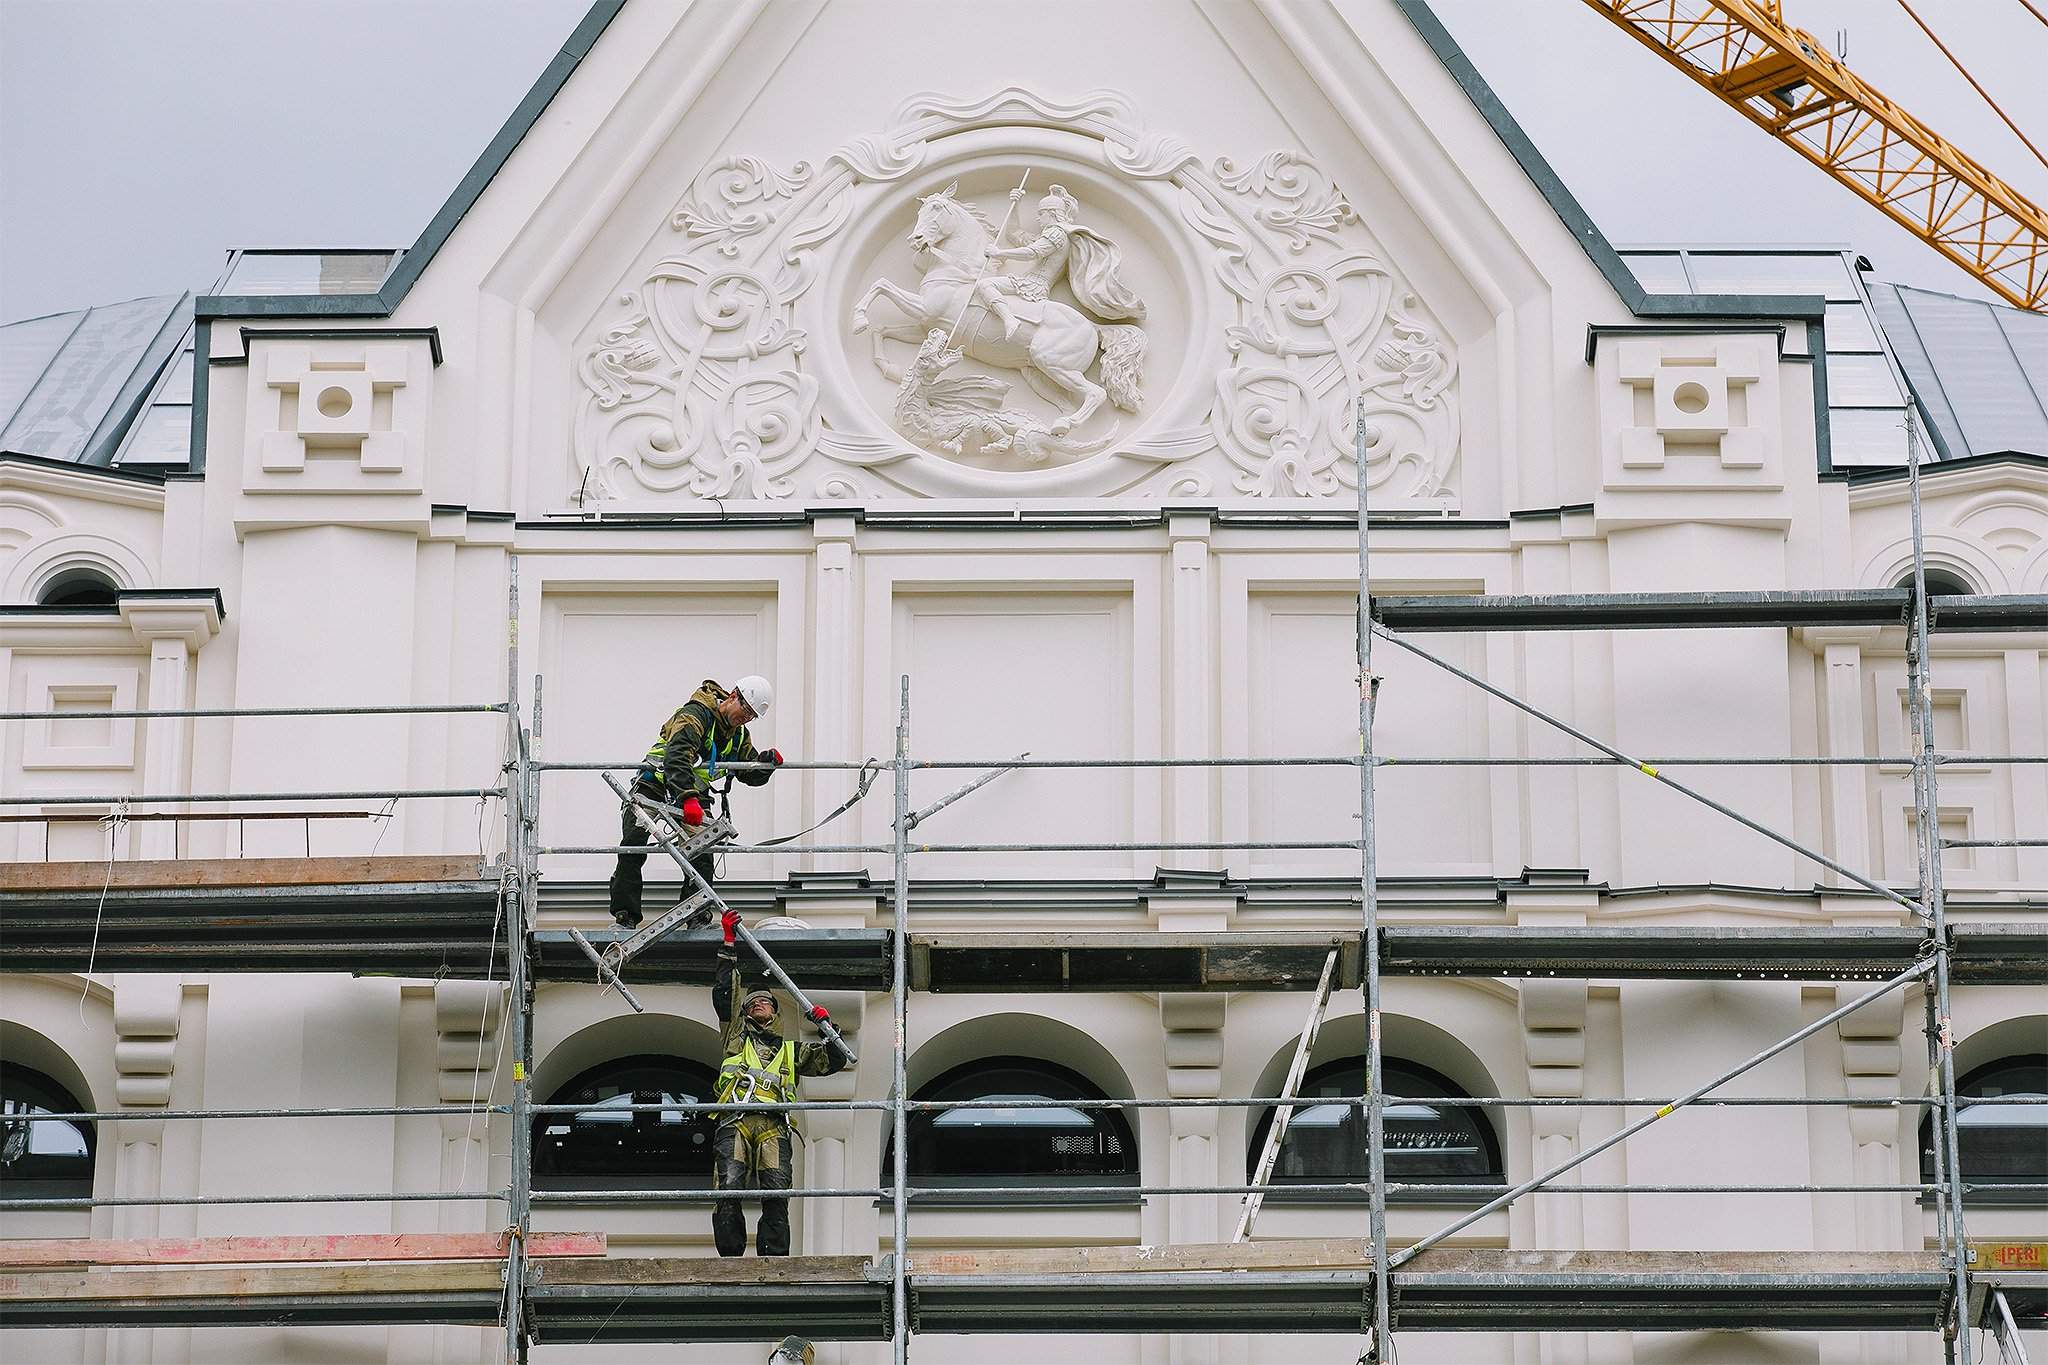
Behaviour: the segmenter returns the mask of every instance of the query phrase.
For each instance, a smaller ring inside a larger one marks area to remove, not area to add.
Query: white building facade
[[[1901,398],[1858,408],[1828,389],[1845,335],[1874,326],[1854,262],[1836,252],[1762,254],[1746,287],[1649,290],[1574,204],[1424,7],[1381,1],[1047,5],[983,16],[886,3],[599,4],[417,246],[391,261],[244,258],[286,279],[200,299],[187,462],[0,460],[0,672],[8,711],[438,705],[505,701],[514,641],[517,700],[545,760],[630,762],[701,679],[765,674],[779,699],[754,736],[796,760],[888,757],[908,676],[911,753],[932,760],[1345,756],[1357,753],[1355,479],[1369,484],[1374,593],[1422,595],[1892,588],[1912,573]],[[915,930],[1356,930],[1358,774],[1350,767],[1030,769],[1008,774],[919,827],[924,843],[1122,845],[1074,852],[929,852],[910,862]],[[1835,766],[1671,766],[1704,791],[1844,865],[1905,889],[1916,882],[1904,628],[1444,634],[1424,644],[1636,756],[1901,758]],[[47,1110],[431,1105],[510,1095],[500,959],[495,982],[216,971],[12,973],[0,987],[0,1055]],[[493,787],[506,757],[502,714],[35,720],[0,730],[0,779],[14,796],[354,793],[225,805],[286,818],[137,820],[164,802],[16,803],[0,855],[17,862],[503,853],[503,807],[491,798],[370,796]],[[1401,766],[1378,774],[1381,913],[1392,923],[1742,927],[1909,924],[1909,915],[1845,877],[1615,766]],[[1385,1050],[1407,1079],[1479,1097],[1672,1096],[1850,999],[1853,983],[1390,977]],[[915,995],[908,1014],[911,1093],[1203,1098],[1276,1094],[1305,1021],[1306,992]],[[94,1195],[145,1198],[502,1188],[515,1142],[503,1115],[99,1124],[87,1156]],[[1476,1223],[1460,1245],[1541,1249],[1908,1251],[1933,1245],[1934,1210],[1909,1193],[1543,1195]],[[1833,1105],[1692,1110],[1586,1165],[1584,1183],[1913,1184],[1923,1177],[1918,1107]],[[535,1000],[533,1098],[566,1103],[680,1085],[719,1059],[708,990],[647,984],[642,1015],[593,983],[545,982]],[[1934,462],[1923,495],[1930,566],[1976,594],[2048,593],[2048,459],[2021,450]],[[493,1361],[502,1335],[478,1327],[196,1328],[22,1332],[0,1339],[19,1361]],[[912,1256],[997,1247],[1162,1245],[1227,1239],[1236,1197],[1137,1195],[921,1205],[910,1220]],[[1932,1334],[1403,1334],[1411,1362],[1934,1361]],[[942,1131],[911,1150],[984,1191],[1011,1177],[1201,1186],[1244,1181],[1263,1110],[1138,1109],[1093,1124],[1093,1171],[987,1170]],[[8,1237],[492,1231],[502,1204],[411,1202],[181,1205],[7,1213]],[[1946,754],[2048,754],[2048,620],[2036,630],[1940,634],[1932,661],[1936,739]],[[1386,649],[1375,748],[1399,758],[1564,758],[1587,750],[1414,658]],[[1734,1087],[1752,1096],[1918,1096],[1930,1087],[1918,990],[1902,991],[1770,1061]],[[1186,1333],[917,1339],[916,1358],[1202,1363],[1357,1359],[1358,1337]],[[830,929],[890,924],[887,854],[731,855],[724,874],[742,908]],[[1395,1162],[1463,1143],[1475,1184],[1523,1179],[1641,1115],[1615,1106],[1464,1109]],[[2048,1049],[2039,988],[1963,985],[1953,1001],[1958,1076],[2021,1086]],[[1941,769],[1941,833],[1978,841],[2048,834],[2048,764],[1963,762]],[[1947,895],[1957,922],[2038,922],[2048,897],[2048,849],[1953,849]],[[611,1255],[711,1255],[706,1206],[544,1204],[537,1228],[607,1233]],[[886,1184],[884,1113],[807,1114],[800,1184]],[[807,769],[735,797],[746,837],[802,830],[852,794],[854,772]],[[549,848],[610,845],[618,804],[590,770],[543,779],[538,837]],[[826,993],[864,1060],[807,1098],[888,1097],[890,997]],[[886,1252],[889,1207],[866,1196],[797,1204],[798,1254]],[[540,928],[604,927],[604,853],[542,855]],[[1294,1197],[1268,1204],[1258,1237],[1362,1237],[1363,1202]],[[1309,1065],[1339,1095],[1365,1044],[1356,990],[1338,993]],[[551,1346],[543,1360],[758,1360],[766,1346]],[[1970,1201],[1969,1234],[2016,1241],[2048,1235],[2042,1196]],[[810,843],[888,845],[888,775]],[[1390,1209],[1392,1240],[1416,1240],[1481,1201],[1436,1197]],[[1022,325],[1008,338],[978,268],[991,241],[1015,251],[997,288]],[[541,1188],[605,1188],[603,1169],[541,1159]],[[823,1344],[821,1361],[880,1361],[886,1345]],[[913,807],[973,774],[917,773]],[[1343,1135],[1302,1168],[1343,1170]]]

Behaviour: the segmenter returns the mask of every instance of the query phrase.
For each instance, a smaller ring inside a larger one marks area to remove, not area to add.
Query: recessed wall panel
[[[772,593],[651,593],[624,591],[554,596],[546,598],[544,656],[544,755],[555,760],[609,760],[638,758],[653,743],[663,722],[708,677],[728,686],[742,674],[759,672],[778,685],[777,707],[801,709],[800,685],[777,678],[774,657],[776,600]],[[595,773],[552,774],[542,795],[543,842],[550,844],[597,845],[617,842],[620,805]],[[767,791],[734,785],[734,811],[743,839],[772,837]],[[765,859],[733,857],[724,875],[741,878],[768,875]],[[774,715],[750,728],[758,744],[773,745]],[[568,875],[604,875],[609,859],[576,858],[583,871]],[[650,880],[670,879],[659,857],[647,867]]]
[[[1011,756],[1028,750],[1034,758],[1131,758],[1131,599],[1124,594],[1073,593],[904,595],[896,603],[897,672],[909,672],[913,686],[912,755],[949,759]],[[918,826],[914,838],[921,843],[1064,843],[1125,841],[1134,837],[1131,770],[1029,769],[1007,773]],[[1129,870],[1132,853],[1029,853],[921,855],[912,866],[917,875],[1025,875],[1056,870],[1060,875]],[[926,806],[977,775],[976,770],[942,769],[914,773],[911,788],[914,806]]]
[[[1352,756],[1359,753],[1355,598],[1338,594],[1256,593],[1251,600],[1248,733],[1254,756]],[[1404,768],[1382,766],[1376,777],[1377,847],[1382,875],[1484,871],[1490,845],[1487,770],[1475,768]],[[1374,652],[1374,668],[1382,677],[1374,744],[1382,756],[1483,754],[1484,720],[1476,692],[1418,659],[1383,645]],[[1248,840],[1299,842],[1353,841],[1358,838],[1359,784],[1355,766],[1251,769]],[[1227,855],[1234,864],[1267,869],[1312,867],[1356,873],[1357,855],[1347,852],[1264,850]],[[1435,635],[1428,647],[1462,666],[1471,667],[1477,644],[1467,635]]]

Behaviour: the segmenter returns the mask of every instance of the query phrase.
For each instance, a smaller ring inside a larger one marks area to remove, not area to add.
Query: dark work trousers
[[[643,868],[648,854],[621,853],[609,884],[610,911],[615,921],[627,928],[637,927],[642,921]],[[631,806],[622,804],[621,845],[648,846],[652,839],[638,821]],[[709,884],[715,882],[715,854],[707,853],[691,859],[691,867]],[[639,796],[659,801],[666,799],[660,789],[637,783],[633,789]],[[681,898],[685,898],[694,891],[694,886],[685,886]]]
[[[792,1188],[793,1143],[789,1126],[781,1114],[754,1112],[726,1118],[718,1124],[714,1139],[714,1187],[720,1190],[788,1190]],[[755,1245],[759,1256],[788,1256],[791,1242],[788,1198],[762,1198]],[[739,1199],[716,1202],[711,1220],[717,1253],[725,1257],[743,1256],[747,1240],[744,1207]]]

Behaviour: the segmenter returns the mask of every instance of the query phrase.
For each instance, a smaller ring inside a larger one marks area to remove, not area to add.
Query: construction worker
[[[714,1006],[722,1027],[722,1059],[714,1094],[719,1103],[779,1103],[797,1100],[797,1077],[833,1075],[848,1061],[840,1047],[830,1042],[794,1043],[775,1030],[780,1003],[770,990],[744,991],[735,945],[739,913],[728,909],[721,918],[722,940],[713,990]],[[714,1189],[789,1190],[793,1182],[793,1133],[788,1111],[719,1111],[714,1137]],[[756,1235],[756,1252],[762,1256],[787,1256],[790,1249],[789,1199],[764,1197]],[[743,1205],[736,1199],[716,1202],[712,1222],[715,1246],[722,1257],[742,1256],[747,1240]],[[823,1006],[814,1006],[809,1017],[815,1026],[829,1018]]]
[[[791,1335],[783,1338],[768,1358],[768,1365],[814,1365],[815,1353],[813,1345],[808,1340]]]
[[[715,798],[713,784],[723,764],[768,762],[779,767],[784,760],[778,749],[757,752],[745,726],[768,713],[774,699],[770,683],[756,674],[740,678],[730,691],[708,678],[664,724],[636,776],[633,789],[637,795],[680,808],[680,823],[690,828],[704,823]],[[621,852],[610,881],[610,911],[619,926],[632,930],[642,922],[642,870],[647,854]],[[622,809],[621,844],[646,845],[651,840],[628,805]],[[769,781],[772,769],[752,769],[727,774],[752,787]],[[692,866],[708,884],[715,879],[714,857],[708,852],[692,860]]]

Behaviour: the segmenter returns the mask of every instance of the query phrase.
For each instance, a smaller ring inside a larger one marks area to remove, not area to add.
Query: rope
[[[1906,0],[1898,0],[1898,4],[1952,65],[2044,167],[2048,167],[2048,157],[2041,152],[1987,91],[1970,73]],[[2034,10],[2035,15],[2048,24],[2048,17],[2043,17],[2040,11]]]
[[[2031,0],[2017,0],[2023,7],[2045,26],[2048,26],[2048,15],[2034,5]]]
[[[129,801],[123,797],[101,821],[106,831],[106,872],[96,909],[87,967],[82,982],[79,1009],[80,1021],[84,1023],[84,1009],[89,994],[90,980],[94,967],[104,908],[109,893],[119,833],[130,823],[128,819]]]
[[[865,762],[860,770],[861,776],[857,790],[853,795],[827,815],[806,829],[790,834],[757,842],[756,847],[771,847],[786,844],[816,831],[845,813],[866,796],[880,772],[882,767],[880,760],[870,759]]]

